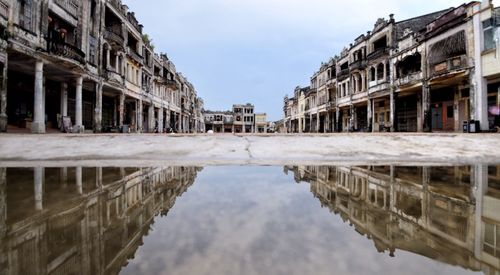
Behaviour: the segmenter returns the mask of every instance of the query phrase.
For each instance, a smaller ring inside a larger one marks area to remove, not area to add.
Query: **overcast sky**
[[[462,4],[465,0],[435,0],[431,1],[415,0],[352,0],[348,1],[330,0],[124,0],[145,27],[143,31],[151,36],[157,52],[165,52],[178,68],[195,86],[199,94],[205,101],[205,109],[222,110],[230,109],[234,103],[253,103],[257,112],[266,112],[269,120],[277,120],[282,118],[283,97],[287,94],[292,94],[295,86],[309,86],[309,78],[319,67],[322,61],[327,61],[361,34],[372,29],[377,18],[386,17],[393,12],[397,21]]]

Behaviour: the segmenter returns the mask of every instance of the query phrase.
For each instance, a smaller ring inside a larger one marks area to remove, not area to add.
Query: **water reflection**
[[[500,274],[500,166],[475,165],[458,167],[409,167],[387,166],[344,167],[316,166],[285,166],[283,175],[280,167],[213,167],[205,169],[190,167],[134,168],[0,168],[0,274],[116,274],[120,273],[225,274],[293,274],[378,273],[382,272],[397,274],[406,271],[413,274],[425,273],[420,255],[443,265],[426,271],[431,273],[445,271],[455,275],[458,270],[447,268],[455,266],[461,271],[478,271],[487,274]],[[188,188],[193,195],[182,203],[177,214],[165,217]],[[340,227],[331,221],[333,217],[341,217]],[[318,208],[318,201],[332,213]],[[314,198],[306,191],[308,182]],[[360,239],[369,241],[373,245],[367,246]],[[290,175],[301,185],[294,185]],[[338,264],[353,259],[349,264]]]
[[[183,167],[153,168],[45,168],[37,167],[22,169],[0,168],[0,274],[117,274],[142,244],[143,237],[147,235],[157,215],[165,216],[173,206],[177,197],[184,193],[193,183],[200,169]]]
[[[284,168],[285,173],[292,173],[296,182],[306,182],[310,184],[310,190],[321,203],[322,207],[328,207],[333,214],[338,215],[358,233],[373,241],[374,248],[379,252],[386,253],[392,257],[397,256],[397,249],[421,255],[448,264],[475,271],[482,271],[486,274],[500,274],[500,166],[477,165],[458,167],[399,167],[393,166],[341,167],[309,166],[288,166]]]

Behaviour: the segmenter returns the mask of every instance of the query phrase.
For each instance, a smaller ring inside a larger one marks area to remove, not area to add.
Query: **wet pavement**
[[[500,274],[500,165],[477,164],[472,166],[409,167],[393,166],[235,166],[126,168],[78,167],[54,168],[35,167],[25,168],[0,168],[0,274],[475,274]]]

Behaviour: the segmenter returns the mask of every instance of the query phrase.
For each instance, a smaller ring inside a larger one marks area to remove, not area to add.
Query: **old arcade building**
[[[189,123],[177,123],[181,116],[181,102],[173,101],[181,96],[174,94],[185,85],[190,87],[185,93],[186,105],[199,108],[197,93],[187,79],[176,72],[171,61],[154,53],[150,40],[135,17],[120,0],[55,1],[9,1],[1,0],[0,6],[0,58],[2,73],[0,100],[0,131],[23,132],[42,133],[62,130],[78,133],[86,131],[103,132],[117,131],[128,132],[162,132],[167,130],[189,132],[195,131],[193,114],[201,112],[195,109],[184,113],[185,121],[193,121],[191,128]],[[161,75],[155,74],[155,64],[160,63]],[[174,112],[173,124],[168,120]]]
[[[121,269],[132,259],[146,237],[151,231],[157,217],[167,215],[179,196],[183,195],[194,182],[201,168],[188,167],[137,168],[75,167],[61,168],[0,168],[0,267],[5,274],[119,274]]]
[[[499,194],[500,166],[473,165],[475,166],[428,167],[369,166],[357,167],[341,166],[337,167],[323,166],[285,166],[284,171],[293,175],[297,183],[309,183],[311,191],[324,207],[329,209],[332,214],[340,216],[344,223],[371,242],[378,252],[396,258],[404,251],[430,258],[445,264],[462,267],[474,271],[481,271],[485,274],[498,274],[500,270],[500,263],[497,243],[499,216],[496,210],[500,205]]]
[[[313,132],[391,131],[406,132],[452,132],[473,131],[478,122],[482,131],[497,130],[500,126],[500,114],[499,85],[500,66],[498,60],[498,41],[499,9],[494,7],[491,1],[474,2],[397,22],[393,14],[387,19],[381,18],[376,21],[373,29],[355,39],[354,43],[344,49],[332,62],[336,63],[336,74],[328,81],[336,83],[336,91],[326,104],[334,111],[334,127],[310,127],[310,120],[305,114],[305,127],[294,128],[287,124],[287,132],[301,132],[305,130]],[[294,96],[293,102],[286,100],[285,120],[289,125],[292,120],[290,107],[299,108],[294,112],[300,115],[301,97]],[[302,101],[309,103],[308,110],[314,110],[325,105],[321,96],[317,106],[310,105],[318,95],[314,93],[306,93]],[[324,70],[323,66],[315,73],[312,79],[318,78]],[[314,82],[311,89],[316,91]],[[321,120],[321,110],[317,117]]]

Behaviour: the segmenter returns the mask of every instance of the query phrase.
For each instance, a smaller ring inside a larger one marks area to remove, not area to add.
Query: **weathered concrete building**
[[[107,168],[73,167],[71,168],[0,168],[0,266],[3,274],[119,274],[122,268],[132,259],[145,238],[150,232],[157,216],[166,216],[177,200],[194,182],[201,168],[187,167],[143,168]],[[27,198],[19,200],[11,199],[19,196]]]
[[[495,210],[500,206],[498,197],[500,177],[500,166],[475,165],[459,167],[407,167],[385,166],[351,167],[305,166],[285,167],[285,173],[292,172],[296,182],[309,182],[311,191],[324,207],[328,208],[333,214],[338,215],[357,232],[373,242],[375,250],[396,258],[399,251],[405,251],[428,257],[440,262],[476,271],[482,271],[486,274],[498,274],[500,270],[499,254],[495,234],[499,233],[497,225],[500,221],[500,215]]]
[[[204,110],[203,113],[205,128],[206,131],[212,130],[215,133],[266,133],[268,129],[267,115],[264,113],[254,113],[255,106],[249,103],[245,104],[234,104],[232,111],[214,111]]]
[[[162,132],[167,130],[181,132],[194,132],[198,130],[195,121],[201,110],[194,88],[180,73],[176,72],[175,67],[165,54],[159,55],[155,54],[149,38],[143,31],[133,12],[119,0],[88,0],[84,1],[42,0],[11,1],[3,0],[0,4],[0,59],[2,74],[0,98],[0,131],[27,129],[36,134],[61,129],[79,133],[89,129],[98,132],[118,131],[129,132]]]
[[[426,131],[463,131],[463,122],[478,121],[482,130],[487,131],[500,126],[499,113],[500,106],[498,92],[499,88],[498,31],[499,22],[498,11],[489,0],[482,2],[471,2],[457,7],[401,21],[396,21],[394,15],[390,15],[388,20],[378,19],[373,29],[355,39],[353,43],[328,63],[336,65],[333,71],[323,64],[318,72],[312,76],[311,92],[304,94],[304,97],[285,98],[285,123],[288,132],[299,132],[384,131],[417,132]],[[301,128],[300,107],[301,100],[306,103],[303,126]],[[295,127],[293,113],[299,113],[299,128]],[[323,92],[323,76],[327,78],[328,93]],[[324,73],[329,70],[336,73]],[[325,104],[325,95],[329,95]],[[331,113],[325,111],[329,107]]]

